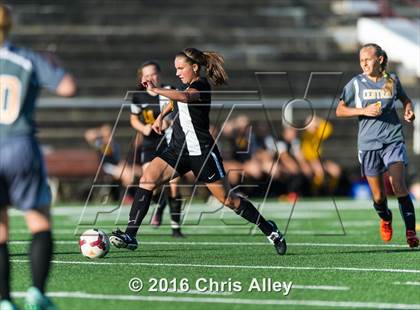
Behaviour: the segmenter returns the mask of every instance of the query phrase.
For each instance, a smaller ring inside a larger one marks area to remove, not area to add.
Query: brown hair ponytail
[[[218,53],[214,52],[203,52],[204,55],[206,59],[206,75],[214,85],[222,85],[227,83],[228,77],[226,72],[223,66],[224,64],[224,60],[222,56]]]
[[[0,45],[2,45],[6,39],[12,25],[11,13],[9,7],[3,4],[0,4]]]
[[[381,64],[380,63],[381,71],[381,72],[386,80],[386,81],[382,89],[383,89],[386,95],[392,96],[392,92],[394,83],[394,79],[390,76],[390,74],[386,72],[386,68],[388,63],[388,57],[386,52],[378,45],[374,43],[369,43],[362,46],[362,49],[371,47],[375,49],[375,54],[378,58],[382,56],[383,60]]]
[[[204,67],[205,69],[206,76],[210,81],[214,85],[222,85],[227,83],[228,77],[223,65],[224,65],[224,59],[219,53],[215,52],[201,51],[197,49],[193,48],[187,48],[182,51],[175,56],[181,56],[185,57],[187,62],[191,64],[198,64],[199,68]]]

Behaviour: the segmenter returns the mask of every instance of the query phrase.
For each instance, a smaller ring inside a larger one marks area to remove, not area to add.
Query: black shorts
[[[137,147],[136,153],[135,151],[134,153],[134,149],[129,156],[128,161],[127,159],[128,164],[132,164],[134,163],[139,165],[144,164],[150,162],[167,148],[167,143],[161,143],[160,145],[155,148],[151,147],[145,148],[142,146]]]
[[[216,146],[203,154],[196,156],[191,156],[185,153],[180,153],[178,150],[170,146],[158,156],[176,170],[179,175],[183,175],[190,171],[192,171],[198,180],[207,183],[211,183],[221,179],[226,175],[223,165],[223,161]]]

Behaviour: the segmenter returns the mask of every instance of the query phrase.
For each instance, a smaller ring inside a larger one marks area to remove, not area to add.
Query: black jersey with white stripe
[[[171,140],[171,144],[174,148],[179,150],[183,149],[184,152],[191,156],[196,156],[205,154],[214,143],[214,141],[209,131],[209,118],[211,99],[211,87],[206,78],[202,78],[188,85],[185,90],[192,87],[200,92],[200,98],[196,101],[187,103],[181,102],[177,102],[174,107],[175,109],[176,117],[173,126],[173,131]]]

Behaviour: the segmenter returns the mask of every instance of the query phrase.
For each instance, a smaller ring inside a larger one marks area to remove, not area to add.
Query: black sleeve
[[[141,103],[140,100],[140,98],[139,93],[134,93],[132,99],[132,103],[137,104]]]
[[[199,91],[205,90],[206,86],[205,88],[205,84],[202,80],[198,80],[196,81],[195,81],[191,84],[190,84],[189,88],[193,88],[198,90]]]
[[[210,90],[210,85],[205,81],[200,79],[190,84],[189,88],[193,88],[201,92],[200,95],[200,101],[207,101],[208,98],[210,94],[208,93],[211,89]]]

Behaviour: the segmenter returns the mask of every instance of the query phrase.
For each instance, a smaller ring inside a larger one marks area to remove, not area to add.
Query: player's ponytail
[[[222,85],[227,83],[228,77],[226,72],[223,66],[224,64],[224,60],[222,56],[218,53],[214,52],[203,52],[204,56],[206,59],[206,75],[212,83],[212,84],[217,85]]]
[[[2,45],[6,39],[9,32],[11,28],[12,24],[11,14],[10,9],[7,5],[0,4],[0,45]]]
[[[186,48],[181,52],[176,55],[185,57],[187,62],[191,64],[198,64],[199,68],[204,67],[205,69],[206,76],[210,81],[214,85],[222,85],[227,83],[228,77],[226,72],[223,66],[224,62],[223,57],[219,53],[215,52],[201,51],[197,49],[193,48]]]
[[[386,81],[383,87],[384,92],[389,96],[392,96],[393,87],[395,82],[388,72],[386,72],[386,68],[388,63],[388,57],[386,52],[378,45],[374,43],[369,43],[362,46],[362,49],[365,48],[371,47],[375,49],[375,55],[378,57],[382,57],[383,59],[382,63],[380,65],[381,73],[386,80]]]
[[[394,82],[394,80],[386,70],[387,65],[388,61],[388,57],[386,52],[385,51],[381,49],[381,51],[380,53],[383,58],[383,62],[381,64],[381,68],[383,76],[386,80],[386,81],[383,87],[384,92],[389,96],[392,96],[392,93],[395,80]]]

